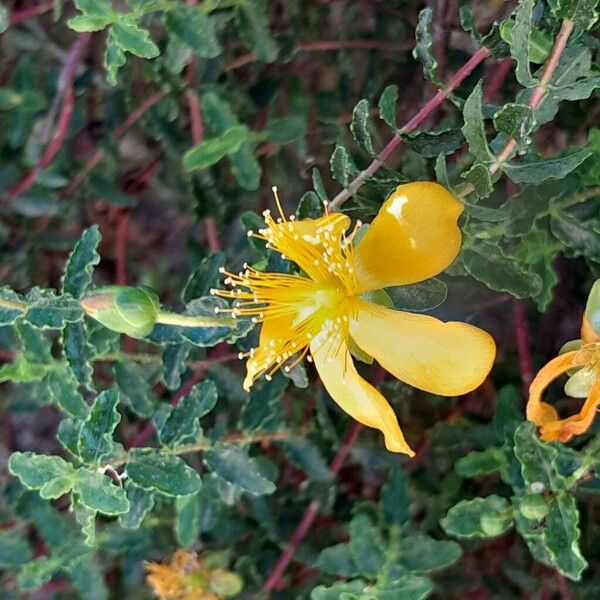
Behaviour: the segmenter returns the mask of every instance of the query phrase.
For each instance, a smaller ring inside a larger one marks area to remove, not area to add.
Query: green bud
[[[492,537],[502,534],[506,529],[506,523],[507,519],[505,515],[494,512],[482,514],[480,520],[481,529],[487,536]]]
[[[549,507],[547,501],[542,494],[528,493],[521,498],[519,504],[519,510],[524,517],[531,520],[540,521],[548,514]]]
[[[210,591],[219,596],[227,598],[235,596],[239,594],[243,587],[243,581],[240,576],[236,573],[224,570],[225,569],[217,569],[210,572],[210,576],[209,587]]]
[[[158,297],[150,288],[140,287],[108,286],[91,291],[80,303],[86,314],[93,318],[109,329],[136,338],[143,338],[151,332],[157,320],[160,309],[160,303]]]
[[[590,291],[587,302],[584,317],[594,333],[598,336],[600,336],[600,279],[595,281]]]

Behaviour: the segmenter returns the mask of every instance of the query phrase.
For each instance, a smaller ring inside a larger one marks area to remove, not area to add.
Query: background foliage
[[[524,422],[524,392],[535,371],[578,333],[587,290],[600,273],[600,138],[598,2],[594,0],[447,2],[396,1],[104,0],[6,1],[0,3],[0,229],[2,289],[0,293],[1,413],[0,583],[5,598],[149,598],[152,593],[143,583],[143,560],[163,561],[180,547],[208,553],[226,550],[222,563],[244,577],[243,598],[381,599],[458,598],[596,598],[600,592],[598,518],[600,424],[569,445],[540,443],[533,426]],[[299,367],[243,394],[237,353],[253,345],[256,335],[249,326],[200,328],[157,325],[143,340],[123,337],[86,318],[78,301],[95,287],[110,284],[151,286],[166,307],[190,315],[213,315],[216,301],[207,292],[219,282],[218,267],[277,260],[244,234],[271,203],[270,187],[278,184],[288,210],[302,217],[320,215],[323,200],[367,222],[398,182],[437,179],[465,201],[463,250],[452,268],[431,283],[392,290],[396,306],[474,322],[490,331],[498,342],[498,361],[487,383],[465,398],[439,398],[384,379],[375,366],[370,369],[394,405],[417,456],[412,461],[386,452],[378,435],[351,424],[327,397],[311,369]],[[304,540],[296,529],[300,522],[311,528]]]

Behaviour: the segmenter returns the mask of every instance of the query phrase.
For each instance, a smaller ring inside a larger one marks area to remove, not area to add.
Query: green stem
[[[270,433],[252,434],[248,435],[243,433],[231,434],[224,437],[216,441],[221,443],[245,445],[268,441],[284,441],[296,437],[306,435],[306,431],[299,431],[295,432],[287,431],[275,431]],[[208,439],[204,439],[196,443],[182,445],[172,449],[168,449],[168,452],[177,455],[188,454],[208,450],[216,443]],[[130,452],[125,454],[110,461],[104,463],[99,466],[103,468],[108,467],[117,468],[129,462],[130,458]]]
[[[27,305],[24,303],[12,300],[5,298],[0,298],[0,307],[11,309],[19,310],[23,313],[27,311]]]
[[[197,316],[183,315],[164,311],[160,311],[157,316],[156,322],[161,324],[178,326],[183,327],[234,327],[236,323],[235,319],[226,317]]]

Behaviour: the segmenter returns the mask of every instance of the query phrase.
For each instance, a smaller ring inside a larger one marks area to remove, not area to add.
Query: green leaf
[[[558,453],[554,445],[543,442],[539,439],[535,425],[530,422],[525,422],[518,427],[514,436],[514,453],[521,465],[521,473],[528,490],[537,493],[544,491],[558,490],[567,488],[567,481],[558,471],[556,464]]]
[[[315,444],[310,439],[297,437],[290,440],[284,443],[285,453],[290,462],[307,474],[311,480],[330,480],[332,475],[324,458]]]
[[[128,512],[121,514],[118,519],[120,526],[126,529],[138,529],[141,525],[144,519],[153,509],[155,504],[154,495],[150,492],[134,484],[128,480],[125,486],[125,491],[129,504],[129,508]]]
[[[96,511],[88,508],[81,503],[76,499],[72,502],[71,509],[77,522],[81,526],[81,530],[86,546],[92,547],[96,546]]]
[[[530,63],[530,41],[532,33],[534,29],[533,20],[533,11],[535,4],[535,0],[523,0],[516,14],[515,22],[510,41],[511,54],[517,62],[515,73],[517,79],[520,84],[526,87],[530,87],[534,84],[534,80],[531,74],[529,63]]]
[[[575,254],[587,257],[594,260],[600,260],[600,236],[597,231],[593,228],[593,222],[587,223],[564,211],[558,211],[551,215],[550,225],[552,233]]]
[[[502,169],[510,179],[516,183],[531,183],[536,184],[548,179],[562,179],[577,167],[592,154],[587,149],[582,149],[564,156],[551,159],[539,157],[528,157],[517,163],[506,163],[502,165]]]
[[[449,129],[435,132],[420,132],[403,136],[404,143],[410,148],[419,154],[427,158],[434,158],[441,154],[451,154],[458,149],[461,148],[465,141],[462,131],[457,129]]]
[[[347,188],[351,180],[355,178],[358,172],[345,147],[337,145],[330,159],[330,164],[332,175],[343,187]]]
[[[414,284],[403,286],[394,286],[385,290],[392,301],[395,308],[399,310],[405,310],[413,312],[426,312],[438,307],[446,300],[447,294],[447,287],[445,283],[439,279],[432,278],[425,281]]]
[[[179,546],[184,547],[193,545],[197,540],[200,534],[201,502],[197,494],[192,495],[177,497],[175,504],[176,513],[175,516],[175,533]]]
[[[302,115],[293,115],[285,117],[269,120],[264,131],[267,138],[273,142],[280,144],[287,144],[303,138],[306,134],[307,124],[306,118]]]
[[[45,582],[46,584],[63,565],[63,558],[59,555],[51,555],[53,556],[39,558],[26,564],[21,570],[18,577],[19,586],[24,590],[40,588]]]
[[[281,404],[281,400],[289,382],[286,378],[279,376],[273,378],[272,382],[258,382],[252,386],[250,393],[246,398],[239,421],[239,428],[243,431],[274,431],[283,426],[284,418]]]
[[[47,499],[55,499],[69,492],[74,484],[75,472],[73,466],[57,456],[40,455],[32,452],[15,452],[10,457],[8,464],[9,472],[17,477],[26,488],[30,489],[39,490],[41,497]]]
[[[77,15],[67,21],[67,25],[76,32],[89,32],[100,31],[119,18],[119,14],[112,9],[111,3],[107,0],[75,0],[74,4],[83,14]]]
[[[201,487],[201,479],[198,473],[177,456],[163,452],[161,453],[151,449],[134,449],[130,451],[127,472],[132,482],[144,489],[172,497],[185,496],[198,492]]]
[[[407,476],[403,468],[397,467],[391,467],[388,478],[381,491],[381,501],[384,515],[387,523],[392,524],[402,525],[408,521],[410,517],[409,509],[410,507],[410,500],[406,485]]]
[[[440,523],[446,533],[462,538],[485,537],[492,537],[500,535],[508,530],[513,525],[512,508],[506,499],[496,495],[492,495],[484,498],[479,497],[472,500],[463,500],[451,508]]]
[[[199,6],[194,6],[178,5],[169,9],[167,13],[165,22],[168,30],[177,38],[182,42],[187,45],[199,56],[205,58],[213,58],[217,56],[221,53],[221,48],[216,37],[212,19],[205,15],[203,9]]]
[[[245,142],[236,153],[229,155],[229,159],[231,163],[232,171],[238,183],[243,189],[250,190],[255,190],[259,187],[262,170],[260,164],[254,155],[254,145],[250,142]]]
[[[129,512],[130,506],[125,490],[123,488],[113,484],[111,479],[103,474],[95,471],[91,471],[84,467],[77,469],[77,476],[73,490],[78,496],[79,502],[89,510],[112,516]]]
[[[23,383],[37,381],[41,381],[47,374],[51,367],[45,364],[30,363],[24,356],[20,356],[12,363],[6,363],[0,367],[0,382],[11,381],[15,383]]]
[[[365,514],[359,513],[352,518],[349,528],[350,532],[350,548],[353,561],[362,574],[369,577],[375,577],[385,562],[385,554],[382,540],[377,530],[370,517]]]
[[[477,239],[476,243],[472,242],[464,247],[462,253],[462,259],[466,270],[474,277],[492,289],[507,292],[517,298],[535,297],[542,290],[542,282],[540,277],[525,270],[520,263],[513,259],[506,258],[500,251],[498,245]]]
[[[588,564],[581,554],[579,546],[579,539],[581,535],[579,527],[579,513],[574,496],[569,493],[558,494],[550,504],[550,508],[546,520],[546,526],[544,538],[546,548],[552,563],[558,571],[570,579],[576,581],[580,580],[583,571],[587,568]]]
[[[25,303],[20,296],[7,286],[2,286],[0,289],[0,299],[5,302],[0,307],[0,326],[10,325],[14,323],[16,319],[24,313],[26,309]]]
[[[370,589],[366,588],[367,597],[361,595],[360,599],[373,597],[375,600],[425,600],[432,592],[435,588],[435,584],[429,578],[425,577],[416,576],[412,574],[406,574],[392,582],[378,586],[375,590],[375,596],[371,596]]]
[[[549,56],[553,45],[552,40],[542,29],[534,28],[531,31],[528,50],[529,54],[529,61],[536,64],[543,64]],[[511,45],[515,23],[515,19],[507,19],[501,23],[499,32],[502,39]]]
[[[152,386],[148,379],[143,366],[137,364],[132,361],[124,360],[115,363],[114,367],[115,381],[121,392],[124,401],[135,414],[143,418],[148,418],[153,414],[154,408],[154,395],[152,390]]]
[[[479,199],[486,198],[493,192],[493,185],[492,176],[487,166],[480,163],[476,163],[467,171],[460,176],[473,186],[475,193]]]
[[[101,236],[97,224],[84,231],[80,239],[74,247],[67,261],[62,279],[62,285],[63,293],[67,293],[77,299],[82,299],[91,283],[94,266],[100,262],[100,257],[97,251],[98,246],[101,240]]]
[[[79,455],[84,463],[97,464],[103,460],[110,457],[114,447],[112,435],[121,418],[117,408],[119,401],[119,392],[113,388],[102,392],[97,396],[87,419],[82,424],[79,434]]]
[[[175,390],[179,388],[181,384],[181,376],[187,369],[186,363],[192,347],[186,340],[181,343],[177,344],[165,344],[162,355],[163,369],[163,381],[169,390]]]
[[[83,397],[78,390],[78,383],[68,369],[62,368],[63,369],[50,371],[45,378],[45,382],[56,403],[66,412],[75,419],[85,420],[89,413],[89,408]]]
[[[399,547],[398,562],[407,570],[417,574],[427,573],[445,568],[458,560],[462,554],[462,549],[456,542],[447,540],[439,541],[429,536],[421,534],[417,534],[402,537],[399,543]]]
[[[176,406],[172,407],[166,420],[158,432],[161,443],[167,445],[174,446],[196,438],[200,429],[199,420],[213,409],[217,401],[217,390],[213,381],[205,381],[194,386],[190,392]]]
[[[78,301],[68,295],[61,296],[57,296],[55,292],[49,289],[43,290],[36,287],[31,290],[27,295],[26,299],[28,307],[24,317],[26,321],[38,328],[45,329],[62,329],[66,323],[75,322],[83,318],[83,312]]]
[[[355,580],[348,582],[335,582],[331,587],[321,586],[316,587],[311,593],[310,600],[360,600],[359,594],[364,590],[366,583],[361,580]]]
[[[118,71],[126,62],[125,54],[115,38],[115,35],[111,28],[107,37],[106,50],[104,56],[104,64],[107,74],[107,81],[114,86],[117,84],[117,75]]]
[[[243,143],[248,140],[250,133],[248,129],[245,125],[238,125],[230,128],[218,137],[207,140],[187,151],[184,155],[183,160],[184,168],[188,171],[204,168],[214,164],[227,155],[232,154],[238,151]]]
[[[94,346],[88,342],[87,326],[84,321],[79,321],[75,323],[67,323],[62,332],[62,347],[65,358],[73,375],[79,383],[86,387],[89,391],[94,391],[92,360],[96,353]]]
[[[238,446],[218,443],[204,455],[204,461],[208,468],[215,472],[219,477],[251,494],[257,495],[270,494],[274,492],[276,488],[272,481],[266,478],[255,460],[247,455],[247,451]]]
[[[320,552],[317,562],[317,567],[324,572],[334,575],[347,578],[355,577],[360,575],[360,571],[357,567],[353,560],[350,545],[346,543],[340,543],[326,548]]]
[[[413,51],[413,56],[422,63],[425,77],[439,87],[442,86],[437,72],[438,66],[434,50],[433,23],[433,10],[430,8],[424,8],[419,12],[418,23],[415,32],[415,36],[416,42]]]
[[[482,81],[480,80],[471,93],[465,102],[463,108],[463,114],[464,124],[461,130],[468,144],[470,153],[479,161],[486,163],[492,159],[492,155],[489,149],[486,136],[482,108]]]
[[[504,452],[500,447],[492,446],[482,451],[473,451],[458,460],[455,466],[457,473],[463,477],[475,478],[484,475],[488,475],[502,470],[508,467],[508,460]]]
[[[150,33],[146,30],[139,27],[134,23],[121,19],[114,23],[111,29],[111,35],[115,43],[120,47],[122,51],[130,53],[141,58],[150,59],[157,57],[160,53],[158,46],[150,39]]]
[[[0,34],[4,33],[10,26],[10,12],[8,8],[2,4],[0,4]]]
[[[0,568],[10,568],[17,567],[31,560],[32,554],[30,547],[26,539],[20,536],[17,532],[8,529],[4,531],[0,531]]]
[[[263,0],[238,0],[236,3],[235,19],[239,34],[249,48],[255,52],[257,60],[268,63],[274,62],[277,56],[277,47],[269,31],[269,25],[267,19],[268,14],[266,4]]]
[[[183,290],[181,295],[183,302],[188,303],[193,300],[210,294],[210,290],[218,285],[221,277],[220,270],[225,265],[225,254],[221,252],[217,252],[203,259],[198,266],[190,276]]]
[[[598,0],[550,0],[549,3],[553,12],[558,18],[572,20],[575,24],[575,26],[583,30],[589,30],[593,28],[599,18],[598,7]]]
[[[501,108],[494,116],[494,125],[497,131],[506,134],[517,142],[517,153],[521,154],[525,152],[527,148],[531,143],[530,134],[534,130],[536,123],[533,109],[529,105],[514,103],[508,103]]]
[[[375,155],[375,152],[369,128],[369,112],[370,108],[368,100],[362,99],[355,106],[352,113],[352,119],[350,127],[353,136],[359,147],[371,155]]]
[[[394,84],[387,86],[382,93],[379,100],[379,116],[389,127],[395,131],[397,128],[396,107],[398,96],[398,86]]]

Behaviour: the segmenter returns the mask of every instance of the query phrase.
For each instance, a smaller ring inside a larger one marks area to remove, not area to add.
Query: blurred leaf
[[[181,384],[181,375],[187,370],[187,366],[186,362],[191,351],[192,345],[186,341],[181,342],[183,343],[165,344],[162,355],[163,371],[163,380],[166,386],[170,390],[175,390],[179,388]]]
[[[557,179],[562,179],[577,167],[591,155],[589,151],[582,149],[561,157],[550,159],[534,156],[525,158],[517,163],[504,163],[501,168],[512,181],[516,183],[531,183],[536,184],[541,182],[550,178]]]
[[[401,525],[408,521],[410,517],[409,509],[410,505],[410,500],[406,486],[407,482],[407,478],[404,470],[399,467],[392,467],[389,472],[387,481],[382,488],[381,495],[381,501],[385,518],[388,523],[394,525],[394,524]]]
[[[128,360],[124,360],[114,363],[114,369],[115,381],[122,395],[122,399],[135,414],[144,418],[149,418],[153,413],[155,401],[151,383],[148,379],[147,375],[144,371],[144,367]]]
[[[446,515],[440,522],[443,529],[450,535],[463,538],[484,537],[492,537],[500,535],[508,530],[513,525],[512,510],[506,499],[496,495],[492,495],[484,498],[476,498],[472,500],[463,500],[451,508]]]
[[[324,458],[315,444],[310,439],[297,437],[283,443],[286,455],[290,462],[303,471],[311,480],[328,480],[332,479],[332,475]]]
[[[244,431],[274,431],[283,426],[284,418],[281,403],[282,398],[289,382],[286,378],[279,376],[274,378],[272,382],[258,382],[252,386],[251,390],[244,403],[239,421],[239,428]]]
[[[200,533],[200,528],[201,508],[200,499],[197,494],[186,496],[177,497],[175,504],[176,511],[175,526],[175,532],[178,543],[181,547],[192,546],[197,540]]]
[[[82,299],[91,283],[94,266],[100,262],[100,257],[97,252],[97,248],[101,240],[98,226],[94,225],[86,230],[74,247],[65,266],[62,282],[63,293],[69,294],[76,299]]]
[[[463,114],[464,124],[461,130],[469,146],[469,151],[475,158],[484,163],[488,162],[493,158],[488,146],[483,117],[482,106],[482,82],[480,81],[475,87],[465,102],[463,108]]]
[[[458,474],[464,477],[474,478],[484,475],[488,475],[502,470],[508,467],[508,460],[503,450],[498,447],[493,446],[481,451],[473,451],[458,460],[455,467]]]
[[[240,147],[249,137],[250,132],[245,125],[238,125],[228,129],[224,133],[217,137],[205,141],[196,146],[185,153],[183,158],[185,170],[189,171],[207,167],[217,162],[227,155],[232,154],[238,151]]]
[[[286,117],[268,120],[264,133],[270,141],[280,144],[286,144],[301,139],[306,135],[307,123],[305,117],[301,115],[292,115]]]
[[[352,557],[354,563],[362,574],[369,577],[375,577],[381,568],[385,561],[385,553],[383,543],[378,532],[370,518],[365,514],[359,513],[353,517],[350,523],[350,549]]]
[[[17,567],[31,560],[32,554],[30,547],[26,539],[20,537],[18,533],[8,529],[4,531],[0,531],[0,568],[12,568]]]
[[[121,418],[117,408],[119,401],[119,393],[115,388],[102,391],[96,398],[87,418],[83,423],[79,431],[79,455],[84,463],[97,464],[103,460],[110,457],[114,446],[112,435]]]
[[[395,286],[390,288],[386,288],[386,292],[391,299],[395,308],[399,310],[405,310],[413,312],[426,312],[438,307],[446,300],[447,294],[447,287],[445,283],[439,279],[432,278],[425,281],[414,284],[403,286]]]
[[[130,450],[127,472],[132,482],[144,489],[172,497],[186,496],[197,493],[201,487],[201,479],[198,473],[177,456],[165,453],[160,453],[152,449],[135,449]]]
[[[141,58],[149,59],[154,58],[160,54],[160,50],[151,39],[148,31],[139,27],[134,23],[120,19],[113,24],[111,31],[111,35],[114,41],[123,50]]]
[[[230,444],[216,443],[213,448],[205,453],[204,461],[208,468],[228,482],[251,494],[260,495],[273,493],[276,489],[274,483],[265,477],[255,460],[249,456],[243,448]]]
[[[594,229],[592,223],[587,223],[564,211],[557,211],[552,214],[550,224],[552,233],[577,255],[585,256],[596,260],[600,259],[600,235]]]
[[[350,545],[346,543],[340,543],[326,548],[320,552],[317,563],[319,569],[327,573],[338,576],[348,578],[355,577],[360,575],[360,571],[355,564],[353,560]]]
[[[409,571],[416,574],[427,573],[445,568],[458,560],[462,554],[462,550],[459,544],[455,542],[446,540],[439,541],[426,535],[420,534],[404,536],[399,543],[399,554],[398,559],[400,564]]]
[[[575,26],[584,30],[589,30],[595,25],[599,18],[598,7],[598,0],[549,0],[549,4],[553,12],[558,18],[572,20],[575,24]]]
[[[78,383],[68,369],[62,368],[63,369],[50,371],[45,378],[45,382],[56,403],[68,414],[76,419],[85,420],[89,413],[89,408],[83,397],[78,390]]]
[[[170,8],[166,14],[166,24],[168,29],[173,35],[186,44],[199,56],[203,58],[213,58],[217,56],[222,52],[218,41],[216,37],[213,25],[214,21],[205,15],[203,9],[199,6],[195,6],[177,5]]]
[[[117,41],[114,33],[112,27],[107,38],[106,49],[104,57],[104,64],[107,74],[107,81],[114,86],[117,84],[117,73],[120,68],[125,65],[126,61],[125,53]]]
[[[268,63],[274,62],[277,56],[277,47],[269,32],[269,27],[267,16],[266,3],[262,0],[240,0],[236,2],[236,11],[235,15],[236,23],[240,35],[247,45],[251,49],[255,52],[257,60]]]
[[[181,296],[183,301],[187,303],[197,298],[209,295],[212,288],[216,287],[219,282],[221,277],[220,270],[225,264],[225,254],[221,252],[217,252],[203,259],[199,265],[189,277]]]
[[[25,305],[23,299],[15,292],[7,286],[0,287],[0,299],[7,303],[0,306],[0,326],[10,325],[14,323],[16,319],[24,313],[25,309]],[[23,309],[19,307],[23,305]],[[14,307],[12,306],[14,302]]]

